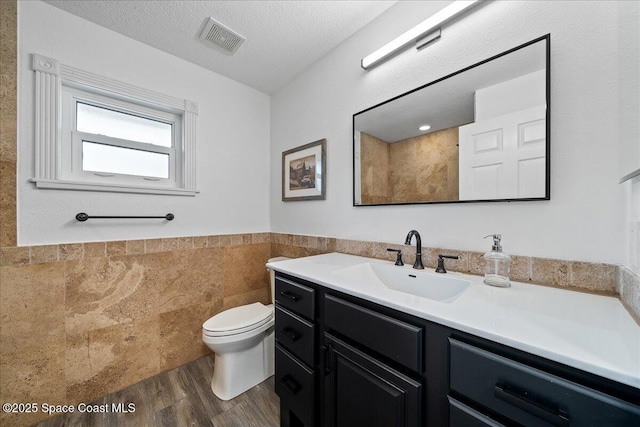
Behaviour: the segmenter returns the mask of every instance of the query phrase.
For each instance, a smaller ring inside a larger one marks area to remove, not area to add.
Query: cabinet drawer
[[[634,405],[556,376],[459,341],[450,338],[450,389],[518,423],[528,426],[591,426],[595,427],[640,425],[640,408]]]
[[[423,329],[329,295],[325,295],[324,313],[325,325],[333,330],[406,367],[416,372],[422,372],[423,346]]]
[[[314,291],[313,289],[294,282],[288,279],[281,277],[276,277],[275,290],[275,298],[277,303],[295,313],[312,320],[314,319]]]
[[[448,396],[449,404],[449,427],[504,427],[503,425],[493,420],[488,417]]]
[[[275,337],[277,342],[310,366],[314,367],[314,326],[308,322],[280,307],[276,307],[275,312]]]
[[[299,362],[289,353],[280,346],[276,344],[275,349],[275,389],[276,393],[280,398],[281,405],[288,408],[302,421],[305,426],[311,426],[314,422],[314,376],[312,371]]]

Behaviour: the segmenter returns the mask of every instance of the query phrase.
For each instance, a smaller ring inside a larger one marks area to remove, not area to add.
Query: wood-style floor
[[[79,427],[126,426],[180,427],[184,426],[247,427],[260,427],[279,426],[279,400],[274,391],[273,377],[231,400],[223,401],[217,398],[209,388],[213,370],[213,355],[211,355],[145,380],[127,388],[92,402],[92,405],[108,405],[133,402],[135,406],[135,412],[127,413],[108,412],[104,413],[79,413],[65,414],[51,418],[36,424],[37,427],[75,426]]]

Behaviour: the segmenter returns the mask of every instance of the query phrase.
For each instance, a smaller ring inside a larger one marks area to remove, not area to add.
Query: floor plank
[[[91,405],[107,405],[108,411],[100,413],[76,412],[53,417],[36,424],[35,427],[135,427],[146,426],[175,427],[204,426],[227,427],[279,427],[279,400],[274,391],[274,382],[272,377],[237,397],[228,401],[223,401],[217,398],[210,389],[210,383],[214,367],[214,359],[211,355],[144,380],[134,385],[94,401]],[[123,404],[126,410],[128,402],[135,404],[135,412],[115,412],[117,405]]]

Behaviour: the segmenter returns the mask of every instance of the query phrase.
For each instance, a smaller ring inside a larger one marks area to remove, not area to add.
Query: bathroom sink
[[[451,302],[461,295],[470,285],[470,281],[447,275],[403,267],[372,263],[364,263],[349,267],[335,271],[335,274],[355,280],[380,284],[388,289],[416,296],[447,303]]]

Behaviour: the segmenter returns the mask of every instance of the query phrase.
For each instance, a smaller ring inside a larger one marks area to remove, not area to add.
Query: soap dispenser
[[[484,254],[485,264],[485,274],[484,283],[488,285],[499,287],[511,287],[509,276],[510,272],[511,257],[502,251],[501,240],[501,234],[493,234],[484,237],[493,237],[493,241],[492,250]]]

